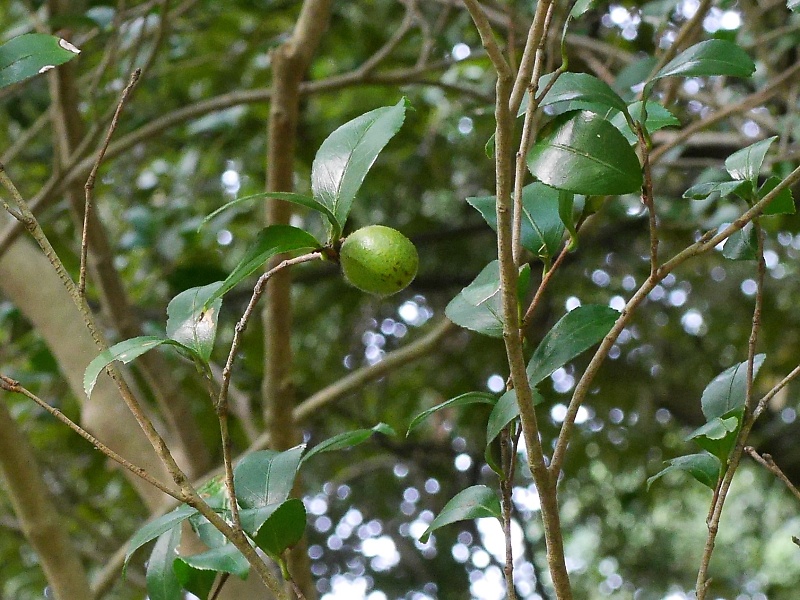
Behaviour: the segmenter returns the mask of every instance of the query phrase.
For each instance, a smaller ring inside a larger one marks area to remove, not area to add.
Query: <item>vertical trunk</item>
[[[305,0],[291,39],[274,50],[272,55],[273,91],[268,130],[267,191],[292,191],[299,106],[299,87],[330,17],[331,0]],[[284,270],[270,281],[263,315],[265,338],[265,374],[262,392],[265,413],[273,448],[281,450],[291,447],[300,441],[300,433],[294,422],[292,414],[296,402],[292,376],[291,323],[291,281],[288,269]],[[308,600],[316,599],[316,590],[310,575],[309,563],[305,542],[291,550],[289,561],[289,571]],[[291,215],[290,205],[274,200],[268,204],[266,218],[268,224],[288,223]]]
[[[89,598],[91,594],[85,571],[67,535],[62,520],[53,504],[51,496],[43,480],[32,449],[24,435],[20,432],[5,403],[0,400],[0,479],[3,483],[26,538],[35,551],[55,598],[59,600],[71,600],[79,598]]]

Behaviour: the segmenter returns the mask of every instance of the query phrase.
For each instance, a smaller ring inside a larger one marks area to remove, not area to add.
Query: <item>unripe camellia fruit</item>
[[[379,225],[372,225],[360,229],[349,235],[342,244],[339,256],[341,265],[345,278],[353,285],[363,291],[380,296],[389,296],[407,287],[416,275],[418,266],[418,255],[415,247],[411,241],[397,230]]]

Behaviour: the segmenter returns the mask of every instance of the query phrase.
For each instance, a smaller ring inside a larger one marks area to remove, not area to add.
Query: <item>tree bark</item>
[[[43,480],[33,451],[24,435],[18,428],[5,403],[0,400],[0,477],[8,494],[24,535],[35,551],[50,586],[57,600],[71,600],[90,597],[91,592],[85,570],[62,524],[62,519],[52,502],[52,497]]]
[[[300,95],[300,86],[321,38],[330,20],[331,0],[306,0],[303,4],[292,37],[272,53],[273,80],[268,132],[267,191],[292,191]],[[294,422],[293,413],[296,402],[292,376],[291,332],[292,328],[291,283],[289,271],[285,270],[276,275],[269,283],[265,308],[263,312],[265,343],[265,375],[262,390],[265,415],[273,448],[284,451],[300,442],[300,433]],[[310,572],[310,566],[305,543],[300,543],[290,552],[289,571],[308,600],[316,599],[316,592]],[[277,200],[272,200],[267,204],[266,224],[284,224],[289,222],[291,215],[290,204]]]

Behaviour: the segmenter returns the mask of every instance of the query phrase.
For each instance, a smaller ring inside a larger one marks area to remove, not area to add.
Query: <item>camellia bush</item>
[[[301,3],[231,3],[231,13],[203,2],[23,6],[12,2],[15,23],[0,50],[0,83],[9,109],[2,124],[12,135],[0,171],[6,220],[0,233],[3,342],[0,466],[3,510],[15,539],[2,543],[1,596],[61,598],[370,598],[792,598],[800,582],[797,437],[793,437],[798,335],[793,313],[798,236],[792,188],[797,185],[797,3],[766,7],[658,2],[639,6],[506,2],[375,2],[373,7],[308,0]],[[789,24],[774,32],[750,19],[775,19],[778,12]],[[238,162],[266,153],[266,187],[258,167]],[[206,25],[202,41],[192,35],[194,18]],[[681,333],[666,335],[671,318]]]

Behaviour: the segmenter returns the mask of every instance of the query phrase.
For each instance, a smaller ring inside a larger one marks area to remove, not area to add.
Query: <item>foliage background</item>
[[[0,8],[3,40],[41,27],[67,31],[83,52],[76,63],[79,113],[89,124],[112,108],[133,66],[147,66],[114,139],[145,133],[104,163],[94,198],[113,248],[113,261],[145,332],[162,330],[167,302],[181,290],[225,278],[261,226],[256,204],[219,218],[197,232],[201,219],[230,198],[264,190],[268,91],[271,81],[269,50],[289,35],[299,3],[274,1],[73,3],[53,22],[44,3],[12,0]],[[403,230],[418,246],[422,266],[415,284],[397,296],[379,301],[347,286],[332,265],[306,265],[294,271],[294,382],[301,400],[428,332],[443,315],[444,305],[495,256],[494,235],[464,198],[492,194],[493,172],[483,148],[493,130],[491,70],[465,11],[454,2],[335,2],[331,21],[307,80],[334,83],[322,92],[303,95],[295,171],[298,191],[305,193],[314,152],[333,129],[360,113],[408,97],[414,110],[367,177],[348,228],[379,222]],[[684,436],[701,422],[698,399],[708,380],[745,357],[752,309],[753,264],[729,262],[716,252],[684,267],[654,291],[603,368],[570,449],[561,495],[568,559],[579,598],[680,598],[691,588],[704,537],[708,492],[682,476],[668,477],[647,491],[645,481],[667,459],[688,451]],[[501,598],[502,576],[487,523],[466,523],[438,531],[434,543],[422,547],[414,538],[451,496],[469,485],[495,482],[483,462],[485,409],[473,407],[434,420],[407,438],[377,438],[359,449],[322,458],[304,476],[312,569],[322,598]],[[149,514],[127,480],[84,442],[26,400],[4,393],[2,399],[34,447],[40,469],[83,563],[95,574]],[[456,330],[426,356],[319,410],[301,425],[310,444],[345,430],[386,421],[402,434],[415,413],[462,392],[487,389],[492,375],[505,376],[502,343]],[[716,598],[791,598],[800,583],[800,556],[790,537],[800,531],[797,505],[772,476],[747,463],[736,480],[712,568]],[[729,205],[682,200],[681,192],[755,137],[781,135],[775,169],[797,158],[797,77],[776,95],[707,128],[666,154],[655,171],[658,212],[668,229],[663,252],[673,254],[706,228],[734,218]],[[636,198],[610,198],[583,232],[579,250],[568,258],[532,326],[541,336],[575,302],[618,305],[648,275],[646,214]],[[780,5],[745,0],[710,8],[703,33],[736,39],[758,62],[753,80],[691,80],[676,89],[672,110],[686,126],[760,91],[795,64],[799,18]],[[696,1],[601,5],[575,24],[568,43],[574,66],[614,81],[698,10]],[[769,219],[767,290],[761,348],[769,354],[758,383],[766,389],[797,364],[799,331],[795,306],[800,238],[796,216]],[[47,110],[54,99],[46,78],[37,78],[0,94],[2,151],[16,154],[4,163],[25,195],[34,196],[57,162]],[[0,372],[18,380],[77,420],[83,401],[68,388],[52,351],[0,284]],[[0,489],[0,597],[41,598],[46,583],[7,500]],[[547,597],[541,529],[528,473],[520,473],[515,499],[520,510],[519,592],[526,598]],[[776,401],[753,435],[754,446],[769,452],[796,483],[800,480],[796,384]],[[234,443],[241,452],[264,427],[260,395],[263,353],[260,333],[250,328],[234,380],[241,393]],[[172,352],[158,350],[213,460],[219,462],[216,421],[193,367]],[[78,233],[63,195],[53,194],[39,217],[68,266],[77,270]],[[580,358],[545,385],[545,446],[557,432],[560,410],[585,362]],[[374,72],[346,81],[400,27],[410,6],[417,24]],[[244,287],[226,298],[215,359],[222,363],[237,318],[250,295]],[[142,598],[142,558],[105,598]],[[493,13],[512,15],[499,30],[532,17],[529,2],[486,2]],[[315,215],[298,214],[295,225],[320,230]],[[161,127],[148,126],[188,108],[190,116]],[[421,48],[429,48],[429,68],[415,69]],[[139,372],[131,375],[159,412]],[[94,285],[89,296],[99,310],[103,299]],[[48,289],[41,288],[38,302],[48,305]]]

